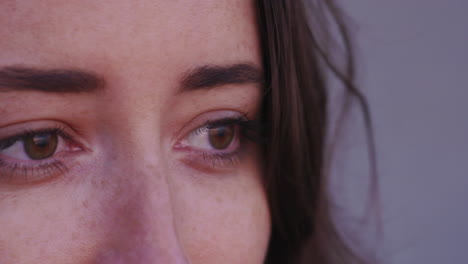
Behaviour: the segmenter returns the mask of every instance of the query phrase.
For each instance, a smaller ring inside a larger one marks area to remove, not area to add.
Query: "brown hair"
[[[272,220],[272,233],[266,263],[318,263],[322,264],[362,262],[342,241],[332,220],[329,207],[329,197],[326,191],[326,146],[329,124],[328,104],[330,92],[326,76],[333,75],[338,78],[346,89],[346,98],[342,109],[344,114],[353,99],[357,99],[363,111],[371,146],[373,141],[368,107],[363,96],[354,86],[354,62],[351,42],[342,13],[333,0],[258,0],[257,5],[259,29],[263,54],[263,64],[266,82],[263,106],[263,120],[266,127],[264,132],[269,144],[264,145],[265,168],[265,186],[268,198]],[[340,43],[344,67],[339,67],[330,52],[339,52],[335,49]],[[332,29],[339,35],[339,42],[332,42]]]

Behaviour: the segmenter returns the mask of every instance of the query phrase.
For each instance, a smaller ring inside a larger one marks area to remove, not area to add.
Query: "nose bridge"
[[[169,171],[165,165],[164,156],[164,147],[161,143],[161,118],[158,101],[165,98],[163,94],[155,93],[158,89],[148,89],[149,85],[124,86],[129,84],[124,77],[122,81],[114,84],[128,87],[120,92],[111,94],[108,104],[103,104],[105,125],[102,129],[107,131],[104,141],[106,148],[104,163],[106,177],[109,182],[107,186],[111,194],[102,194],[107,196],[104,217],[109,223],[106,229],[109,235],[104,246],[96,258],[96,263],[188,263],[182,245],[179,241],[171,196],[170,185],[168,181]],[[112,106],[118,104],[118,108]]]
[[[134,153],[141,147],[128,145],[132,150],[112,161],[113,165],[112,186],[112,196],[108,202],[111,206],[111,221],[110,239],[98,256],[96,263],[188,263],[181,243],[178,238],[177,227],[174,220],[174,212],[171,197],[170,185],[167,179],[168,172],[158,160],[158,155],[150,152],[142,153]]]

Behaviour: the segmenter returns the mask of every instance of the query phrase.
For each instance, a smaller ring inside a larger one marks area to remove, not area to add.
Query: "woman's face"
[[[178,0],[48,1],[1,1],[0,10],[0,263],[262,263],[268,243],[270,226],[269,213],[261,178],[261,162],[256,145],[245,136],[256,132],[253,122],[257,117],[262,96],[259,42],[256,30],[253,1],[244,0]]]

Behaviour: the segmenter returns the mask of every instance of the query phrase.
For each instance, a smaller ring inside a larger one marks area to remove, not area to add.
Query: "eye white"
[[[202,149],[210,149],[214,148],[211,145],[209,138],[209,129],[205,127],[206,128],[201,128],[196,130],[196,131],[191,132],[187,138],[186,137],[185,143],[190,146]]]

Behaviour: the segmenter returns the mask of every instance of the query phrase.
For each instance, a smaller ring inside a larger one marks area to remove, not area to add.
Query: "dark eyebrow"
[[[260,68],[251,64],[244,63],[240,64],[237,64],[225,66],[213,65],[207,65],[196,68],[186,73],[183,78],[181,91],[191,91],[201,89],[210,88],[218,86],[230,84],[263,83],[263,73]]]
[[[100,89],[104,86],[104,80],[95,74],[73,69],[55,69],[47,70],[16,66],[18,67],[5,67],[0,69],[0,92],[4,91],[19,90],[31,90],[52,93],[85,93],[94,92]]]

